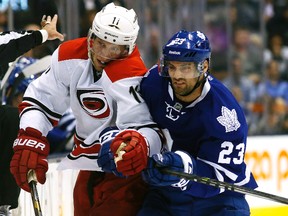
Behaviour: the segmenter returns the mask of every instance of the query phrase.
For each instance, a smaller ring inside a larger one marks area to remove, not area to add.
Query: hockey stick
[[[15,67],[15,66],[18,61],[20,57],[17,57],[19,58],[15,58],[17,59],[13,62],[12,63],[9,67],[3,78],[1,82],[1,86],[0,89],[3,89],[4,86],[8,80],[9,77],[11,73]]]
[[[205,184],[207,185],[225,189],[230,191],[237,192],[241,193],[245,195],[250,195],[280,203],[288,205],[288,199],[284,197],[279,196],[264,192],[248,188],[241,186],[239,186],[225,182],[220,181],[206,177],[201,177],[193,174],[189,174],[172,170],[168,168],[160,168],[161,172],[172,175],[177,176],[181,178],[183,178],[187,180],[191,180],[195,182]]]
[[[42,216],[41,205],[40,207],[40,202],[37,189],[37,178],[35,174],[34,170],[29,170],[27,175],[28,179],[28,182],[31,189],[31,193],[32,203],[34,208],[35,216]]]
[[[50,66],[51,61],[52,57],[51,55],[48,55],[38,60],[34,63],[30,65],[23,69],[22,73],[23,73],[25,77],[31,77],[29,76],[34,75],[44,71]]]

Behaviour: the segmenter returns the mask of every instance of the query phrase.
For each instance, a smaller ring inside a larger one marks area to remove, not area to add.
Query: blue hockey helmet
[[[195,63],[199,73],[197,76],[201,75],[203,66],[203,62],[206,60],[210,61],[211,51],[210,44],[208,39],[204,33],[197,31],[189,32],[185,30],[181,30],[172,36],[168,42],[164,45],[163,50],[163,56],[160,63],[160,74],[163,76],[169,76],[168,73],[167,61],[191,62]]]
[[[11,105],[13,97],[14,97],[20,94],[20,93],[24,93],[28,86],[38,75],[37,74],[33,75],[28,76],[30,77],[25,77],[23,73],[23,70],[30,65],[34,64],[34,63],[38,60],[30,57],[22,57],[18,59],[18,60],[15,64],[10,67],[14,67],[13,68],[7,80],[4,89],[3,87],[2,98],[2,104],[9,104]]]

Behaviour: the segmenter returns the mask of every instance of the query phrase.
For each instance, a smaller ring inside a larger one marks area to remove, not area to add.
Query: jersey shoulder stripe
[[[61,61],[75,59],[88,59],[87,40],[86,36],[85,38],[80,38],[72,40],[67,41],[63,43],[59,46],[59,55],[58,60]]]
[[[148,69],[146,67],[140,55],[137,45],[131,55],[126,58],[122,60],[115,60],[107,65],[104,70],[105,70],[107,75],[113,83],[114,82],[126,78],[140,76],[144,76]]]

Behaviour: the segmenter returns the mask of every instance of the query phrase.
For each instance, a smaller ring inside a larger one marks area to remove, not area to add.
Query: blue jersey
[[[158,124],[160,128],[168,130],[172,140],[169,148],[173,151],[180,150],[187,152],[196,159],[196,172],[195,174],[251,188],[256,188],[257,186],[253,176],[244,162],[244,156],[246,148],[247,134],[248,130],[246,120],[242,109],[230,91],[220,82],[211,76],[207,77],[201,96],[189,104],[182,103],[175,98],[169,79],[159,76],[157,66],[154,66],[141,81],[140,93],[147,104],[154,121]],[[193,196],[202,198],[211,197],[223,192],[223,190],[215,187],[193,182],[186,192]],[[168,187],[169,190],[181,190],[178,188]],[[229,193],[228,191],[223,193]]]

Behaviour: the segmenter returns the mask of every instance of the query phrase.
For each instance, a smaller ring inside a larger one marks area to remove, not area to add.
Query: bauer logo
[[[37,149],[42,149],[40,150],[44,151],[46,145],[45,144],[32,139],[21,139],[18,138],[14,141],[13,146],[13,147],[20,146],[18,147],[22,146],[26,146],[31,147]]]
[[[169,54],[176,55],[181,55],[181,52],[177,51],[173,51],[169,50]]]

